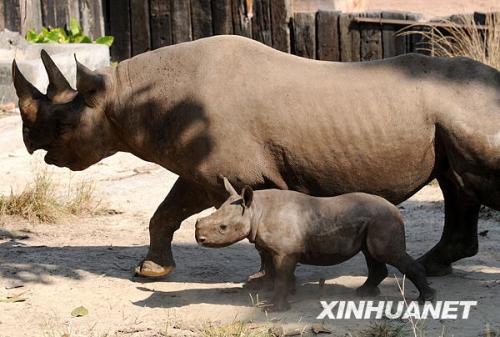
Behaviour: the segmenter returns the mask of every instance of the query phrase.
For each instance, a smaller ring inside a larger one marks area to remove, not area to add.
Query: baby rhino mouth
[[[196,232],[195,237],[197,242],[200,246],[212,248],[217,248],[224,247],[230,245],[230,243],[219,243],[211,241],[210,240],[207,236],[197,233]]]

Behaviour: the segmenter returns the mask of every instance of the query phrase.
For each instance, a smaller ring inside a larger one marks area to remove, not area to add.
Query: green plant
[[[42,27],[41,31],[37,33],[34,29],[30,30],[26,33],[26,41],[33,43],[92,43],[91,37],[85,35],[80,25],[76,19],[72,18],[66,28],[62,28]],[[109,46],[113,45],[114,37],[110,36],[103,36],[96,39],[94,42],[98,44],[103,44]]]

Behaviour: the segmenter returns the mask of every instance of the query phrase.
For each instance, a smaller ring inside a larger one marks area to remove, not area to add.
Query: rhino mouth
[[[200,243],[198,244],[204,247],[211,248],[221,248],[226,247],[231,245],[231,243]]]
[[[47,164],[52,165],[54,165],[60,167],[64,166],[64,163],[56,158],[56,157],[52,155],[51,155],[48,151],[44,157],[44,160]]]
[[[212,248],[220,248],[228,246],[232,244],[230,242],[226,243],[218,243],[207,241],[207,238],[205,237],[196,237],[196,240],[199,245],[203,247]]]

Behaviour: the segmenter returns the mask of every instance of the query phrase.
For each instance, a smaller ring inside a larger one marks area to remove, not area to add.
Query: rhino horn
[[[76,95],[76,91],[72,89],[69,83],[47,52],[42,48],[41,54],[41,58],[48,75],[49,80],[49,84],[47,90],[47,95],[50,100],[54,103],[66,103],[72,100]]]
[[[226,177],[223,177],[224,186],[226,190],[229,194],[235,196],[233,195],[238,195],[236,191],[229,181]]]
[[[105,88],[104,77],[96,72],[91,70],[82,64],[78,61],[75,53],[75,59],[77,67],[76,85],[78,92],[82,94],[88,106],[95,106],[96,102],[96,97],[99,92]]]
[[[45,96],[34,86],[28,81],[20,71],[17,64],[15,59],[12,64],[12,76],[15,89],[17,95],[19,99],[19,105],[21,109],[21,113],[23,118],[31,121],[35,121],[38,110],[38,101]]]

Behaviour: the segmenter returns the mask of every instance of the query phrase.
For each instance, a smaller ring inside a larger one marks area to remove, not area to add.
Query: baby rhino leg
[[[273,297],[271,301],[272,306],[271,311],[284,311],[289,309],[290,305],[287,300],[287,298],[291,288],[290,282],[295,280],[294,275],[295,268],[298,260],[297,256],[291,255],[273,255],[273,261],[275,273],[274,288],[274,293]]]
[[[386,278],[388,273],[387,268],[385,263],[377,261],[370,253],[367,249],[363,249],[363,253],[365,257],[368,268],[368,277],[364,284],[356,290],[356,295],[364,297],[371,296],[375,296],[379,295],[380,291],[378,285]]]
[[[404,226],[402,221],[399,217],[378,226],[374,226],[368,231],[367,240],[367,249],[372,256],[378,261],[390,264],[396,268],[415,284],[420,293],[419,302],[432,301],[435,296],[435,290],[429,287],[426,277],[425,268],[406,253]]]
[[[429,286],[426,278],[425,269],[421,264],[415,261],[412,257],[405,253],[401,257],[389,259],[388,263],[396,267],[401,273],[405,274],[407,278],[411,280],[417,288],[420,294],[417,300],[421,303],[424,303],[426,301],[433,301],[435,297],[435,290],[430,287]]]

